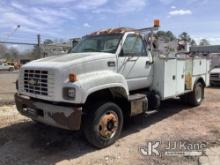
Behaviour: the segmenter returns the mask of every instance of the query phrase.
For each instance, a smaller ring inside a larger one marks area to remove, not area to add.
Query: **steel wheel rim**
[[[197,86],[195,91],[196,97],[197,102],[201,102],[202,98],[202,88],[199,84],[199,86]]]
[[[101,137],[106,138],[110,138],[114,137],[118,129],[119,125],[119,119],[117,113],[113,111],[109,111],[105,113],[101,116],[101,117],[98,124],[97,129],[98,132]]]

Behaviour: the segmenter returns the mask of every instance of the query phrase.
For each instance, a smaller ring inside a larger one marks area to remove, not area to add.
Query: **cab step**
[[[130,95],[128,98],[128,100],[130,104],[130,109],[131,107],[130,112],[131,110],[130,116],[134,116],[145,113],[148,109],[148,100],[146,96],[147,95],[141,94],[133,94],[135,95]]]
[[[146,111],[145,114],[147,116],[152,115],[160,111],[156,110],[152,110],[150,111]]]

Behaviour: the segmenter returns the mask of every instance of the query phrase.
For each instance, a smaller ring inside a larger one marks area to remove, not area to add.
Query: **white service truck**
[[[10,65],[9,65],[6,63],[0,63],[0,71],[14,71],[15,70],[14,66]]]
[[[169,58],[153,50],[153,39],[146,40],[145,32],[148,31],[151,33],[158,28],[158,21],[155,21],[155,26],[148,28],[138,30],[125,28],[109,29],[99,31],[83,37],[82,41],[74,48],[70,54],[45,58],[34,61],[22,66],[17,84],[18,91],[15,95],[16,107],[21,114],[29,117],[35,121],[53,126],[70,130],[82,130],[87,140],[93,145],[98,148],[102,148],[113,144],[117,139],[121,133],[125,118],[141,114],[150,114],[156,111],[160,105],[160,101],[180,96],[187,103],[193,106],[200,105],[204,97],[204,89],[209,83],[209,59],[192,57],[183,52],[181,57],[177,56],[173,58]]]

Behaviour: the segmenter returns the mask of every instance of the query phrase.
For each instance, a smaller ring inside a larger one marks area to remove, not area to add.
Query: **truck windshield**
[[[116,53],[116,51],[118,47],[120,41],[122,37],[122,34],[108,34],[108,35],[90,36],[86,37],[77,45],[73,48],[71,52],[74,53],[92,52],[101,52],[112,53]]]

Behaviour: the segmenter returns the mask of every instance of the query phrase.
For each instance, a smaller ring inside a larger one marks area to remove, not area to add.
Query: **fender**
[[[80,86],[82,94],[81,97],[81,102],[84,103],[86,102],[88,96],[93,93],[100,90],[118,87],[124,89],[127,98],[129,96],[129,92],[128,87],[126,80],[122,75],[117,73],[110,70],[106,70],[104,71],[99,71],[82,74],[78,76],[79,81],[76,83]]]
[[[205,75],[202,76],[198,77],[195,78],[193,86],[194,87],[197,82],[201,82],[202,84],[202,86],[203,84],[205,88],[207,86],[205,82],[206,82],[205,79]]]

